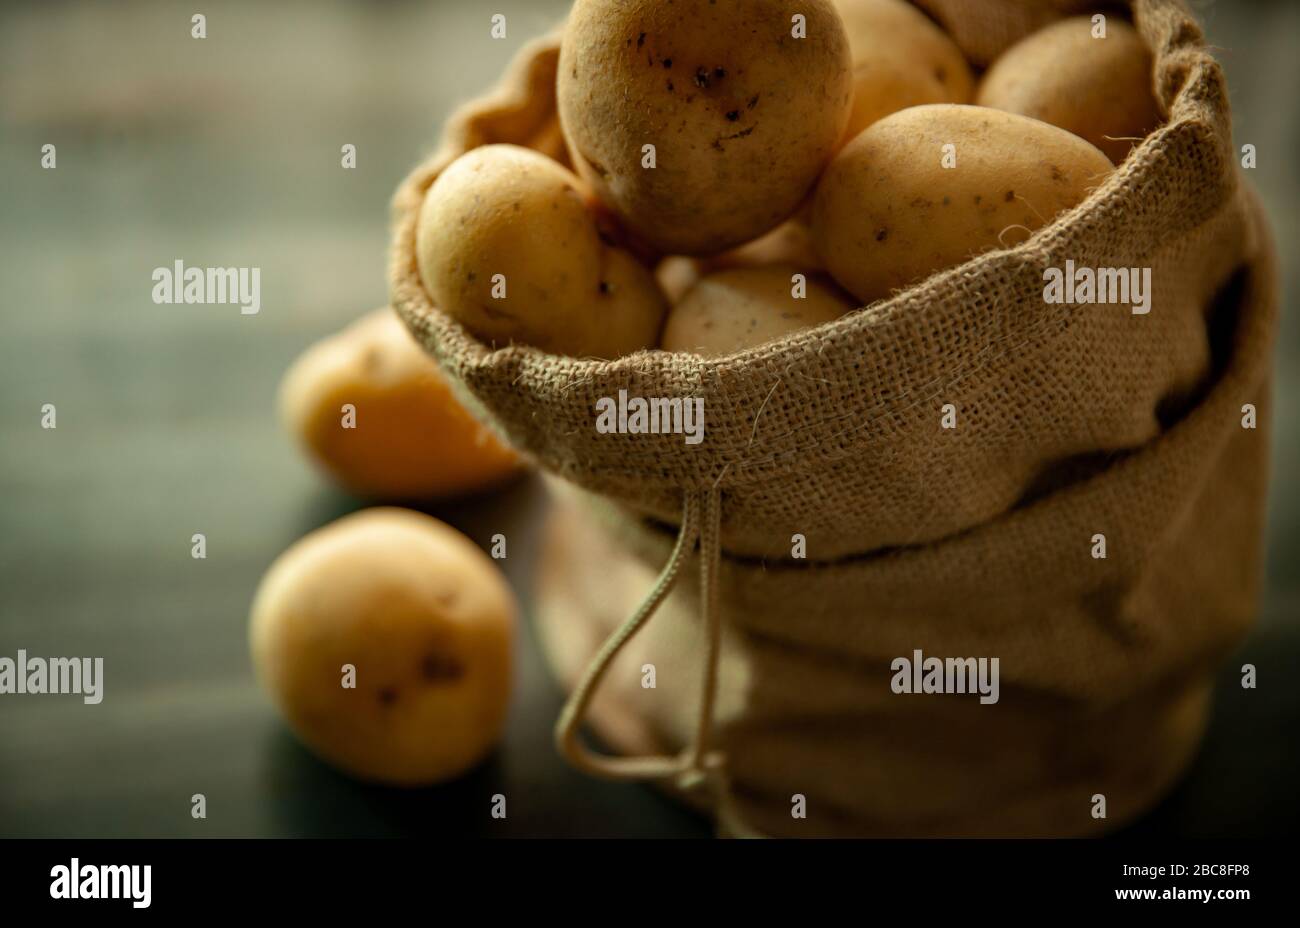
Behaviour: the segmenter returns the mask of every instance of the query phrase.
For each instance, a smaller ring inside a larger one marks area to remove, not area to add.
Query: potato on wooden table
[[[459,776],[486,757],[501,735],[510,696],[517,603],[494,563],[462,534],[433,518],[408,510],[381,508],[351,514],[302,538],[278,558],[260,583],[251,611],[251,650],[258,677],[296,735],[316,754],[353,777],[400,786],[428,785]]]
[[[469,494],[496,486],[523,469],[522,459],[463,407],[434,359],[424,352],[391,309],[383,307],[308,349],[291,367],[281,386],[280,402],[284,423],[315,463],[343,488],[365,498],[388,500],[431,499]]]

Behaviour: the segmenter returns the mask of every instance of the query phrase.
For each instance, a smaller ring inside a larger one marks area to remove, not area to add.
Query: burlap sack
[[[490,351],[430,304],[417,275],[413,251],[416,214],[427,186],[458,152],[497,140],[555,149],[555,38],[531,45],[496,96],[469,106],[450,121],[443,147],[398,188],[390,279],[393,304],[474,405],[517,446],[596,503],[571,518],[598,521],[555,535],[540,609],[548,623],[600,634],[611,604],[628,614],[654,578],[616,565],[623,554],[656,567],[670,559],[671,534],[688,513],[677,553],[647,602],[589,672],[565,722],[571,729],[589,705],[605,733],[632,749],[689,747],[684,764],[630,764],[618,776],[708,772],[714,802],[734,830],[772,834],[1083,834],[1118,823],[1150,804],[1189,758],[1203,720],[1208,676],[1251,621],[1259,572],[1276,281],[1268,230],[1236,169],[1224,81],[1188,11],[1177,0],[1136,0],[1132,17],[1156,55],[1155,86],[1168,118],[1086,202],[1015,248],[986,254],[834,323],[714,361],[656,352],[605,362],[549,356],[525,347]],[[1002,699],[986,706],[969,696],[905,696],[890,691],[890,662],[918,650],[933,657],[998,657]],[[1117,306],[1044,304],[1042,271],[1071,259],[1078,266],[1152,268],[1154,301],[1149,316]],[[703,397],[707,430],[702,445],[685,446],[680,435],[601,435],[594,427],[596,402],[623,389],[635,397]],[[979,62],[1040,23],[1023,2],[925,3]],[[703,684],[641,686],[644,648],[705,664]],[[611,688],[634,681],[639,709],[612,713],[592,690],[612,661]],[[672,584],[680,572],[701,571],[701,592]],[[791,535],[807,538],[807,560],[791,560]],[[807,819],[791,818],[791,795],[806,797]],[[1107,796],[1107,819],[1093,818],[1093,795]],[[956,407],[957,428],[941,428],[944,404]],[[1259,428],[1242,428],[1245,405],[1257,409]],[[1095,536],[1105,535],[1106,558],[1094,558]]]

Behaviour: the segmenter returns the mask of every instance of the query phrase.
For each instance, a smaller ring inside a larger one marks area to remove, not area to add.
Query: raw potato
[[[974,81],[970,68],[959,48],[945,32],[928,17],[906,0],[835,0],[848,36],[853,64],[854,98],[852,114],[843,138],[845,144],[871,124],[889,114],[911,106],[938,103],[969,103],[972,97]]]
[[[700,280],[702,273],[699,259],[682,256],[670,256],[663,259],[656,269],[656,279],[672,305],[676,305],[687,292]]]
[[[585,199],[577,176],[534,151],[511,145],[488,145],[470,151],[449,165],[429,189],[420,216],[416,242],[419,271],[432,303],[458,320],[478,339],[498,348],[517,343],[564,355],[611,359],[655,346],[667,306],[651,272],[625,252],[605,243]]]
[[[839,295],[833,285],[814,278],[807,278],[805,298],[794,297],[792,276],[799,273],[794,267],[772,267],[725,270],[706,277],[693,287],[669,315],[662,346],[663,350],[687,352],[708,357],[727,355],[771,341],[796,331],[834,320],[855,307]]]
[[[907,0],[836,0],[835,4],[844,23],[855,66],[873,55],[887,54],[912,60],[925,69],[943,88],[944,93],[952,98],[969,100],[974,90],[974,79],[966,59],[956,44],[941,27]]]
[[[807,208],[760,238],[703,262],[710,271],[732,268],[761,267],[775,265],[792,265],[805,273],[820,271],[824,269],[813,245],[810,226],[811,206],[810,201]]]
[[[404,787],[442,782],[465,772],[487,756],[502,732],[511,691],[513,642],[518,611],[514,597],[491,560],[462,535],[434,518],[407,510],[383,508],[354,513],[304,537],[279,557],[262,580],[251,610],[251,647],[257,675],[297,736],[321,758],[357,778]],[[355,688],[345,687],[345,664],[355,668]]]
[[[909,107],[927,104],[969,102],[949,98],[937,80],[914,64],[886,57],[872,59],[855,69],[855,93],[852,114],[841,143],[846,144],[868,127],[887,115]]]
[[[521,459],[462,407],[435,361],[421,349],[392,310],[384,307],[310,348],[292,366],[281,384],[280,405],[284,422],[313,460],[344,488],[360,496],[386,500],[419,499],[458,495],[488,489],[521,470]],[[355,407],[355,428],[343,428],[345,404]]]
[[[576,0],[562,42],[557,90],[561,120],[576,168],[627,226],[663,254],[712,255],[756,238],[790,216],[802,202],[836,147],[848,119],[852,90],[848,42],[831,0],[802,0],[795,9],[783,0],[746,0],[739,2],[636,0]],[[792,37],[794,13],[806,16],[806,38]],[[643,166],[646,145],[654,145],[654,168]]]
[[[1153,63],[1151,53],[1134,28],[1122,19],[1108,16],[1105,38],[1093,38],[1091,18],[1084,16],[1059,21],[1019,41],[994,62],[978,87],[978,104],[1025,115],[1059,126],[1095,144],[1117,164],[1125,159],[1133,146],[1163,121],[1153,91]]]
[[[1062,212],[1081,202],[1114,168],[1101,150],[1062,129],[1022,116],[976,106],[941,104],[910,108],[887,117],[867,129],[840,153],[822,178],[814,201],[813,242],[835,280],[866,304],[983,251],[1017,244]],[[952,144],[955,167],[943,168],[944,146]]]
[[[758,239],[711,258],[693,258],[682,256],[671,256],[662,260],[656,270],[656,278],[671,303],[675,305],[702,278],[716,271],[737,268],[757,268],[778,265],[789,265],[806,274],[824,272],[824,267],[813,246],[808,220],[800,213]]]

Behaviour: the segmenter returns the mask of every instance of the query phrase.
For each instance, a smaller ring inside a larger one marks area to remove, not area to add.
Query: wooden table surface
[[[398,180],[427,148],[450,107],[488,85],[526,38],[558,20],[563,0],[422,3],[246,2],[211,4],[205,40],[190,38],[190,8],[162,2],[5,4],[0,12],[0,655],[100,655],[105,661],[105,701],[88,707],[75,697],[0,696],[0,836],[707,835],[708,825],[647,788],[597,783],[568,770],[550,747],[550,730],[561,700],[526,629],[511,720],[503,747],[475,773],[449,786],[412,792],[364,787],[335,774],[297,746],[253,681],[246,643],[248,605],[261,572],[296,537],[362,505],[321,483],[276,422],[275,391],[283,370],[303,347],[385,300],[387,200]],[[1243,692],[1227,669],[1209,736],[1189,775],[1169,799],[1127,834],[1238,835],[1281,833],[1297,821],[1300,705],[1300,498],[1293,487],[1300,460],[1300,354],[1294,305],[1288,305],[1280,356],[1267,590],[1258,627],[1239,656],[1260,666],[1260,689]],[[1281,3],[1198,4],[1231,75],[1237,135],[1260,149],[1256,180],[1270,202],[1294,295],[1296,230],[1295,111],[1287,96],[1297,84],[1300,9]],[[506,570],[526,605],[543,493],[531,477],[499,494],[432,509],[483,545],[499,530],[512,539]],[[252,317],[226,306],[153,304],[151,270],[178,260],[194,265],[261,267],[263,309]],[[507,39],[488,39],[490,12],[507,14]],[[491,794],[510,797],[506,821],[488,816]],[[357,170],[340,168],[340,146],[357,145]],[[207,796],[208,819],[191,819],[190,796]],[[207,559],[190,558],[190,537],[207,535]],[[57,145],[57,169],[41,170],[40,148]],[[57,429],[40,428],[45,403],[57,407]]]

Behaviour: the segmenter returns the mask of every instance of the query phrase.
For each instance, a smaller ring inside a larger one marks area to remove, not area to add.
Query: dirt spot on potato
[[[420,665],[420,673],[422,678],[431,683],[442,683],[458,680],[464,676],[465,672],[464,664],[452,657],[436,653],[432,653],[425,656]]]
[[[396,687],[384,687],[379,690],[376,695],[380,705],[385,706],[390,706],[396,702],[399,693]]]
[[[701,66],[697,67],[694,78],[696,86],[702,89],[708,89],[726,78],[728,73],[725,68],[719,67],[710,68]]]
[[[495,305],[483,302],[479,302],[479,307],[484,316],[491,321],[500,322],[512,321],[515,317],[512,313]]]
[[[378,371],[382,366],[383,359],[382,354],[378,348],[371,347],[366,349],[361,358],[361,364],[366,371],[372,374]]]
[[[449,588],[438,592],[435,597],[439,606],[445,609],[450,608],[455,605],[459,597],[458,591]]]
[[[712,148],[718,151],[726,151],[721,143],[747,137],[754,132],[756,126],[752,126],[731,135],[719,137],[712,142]]]

